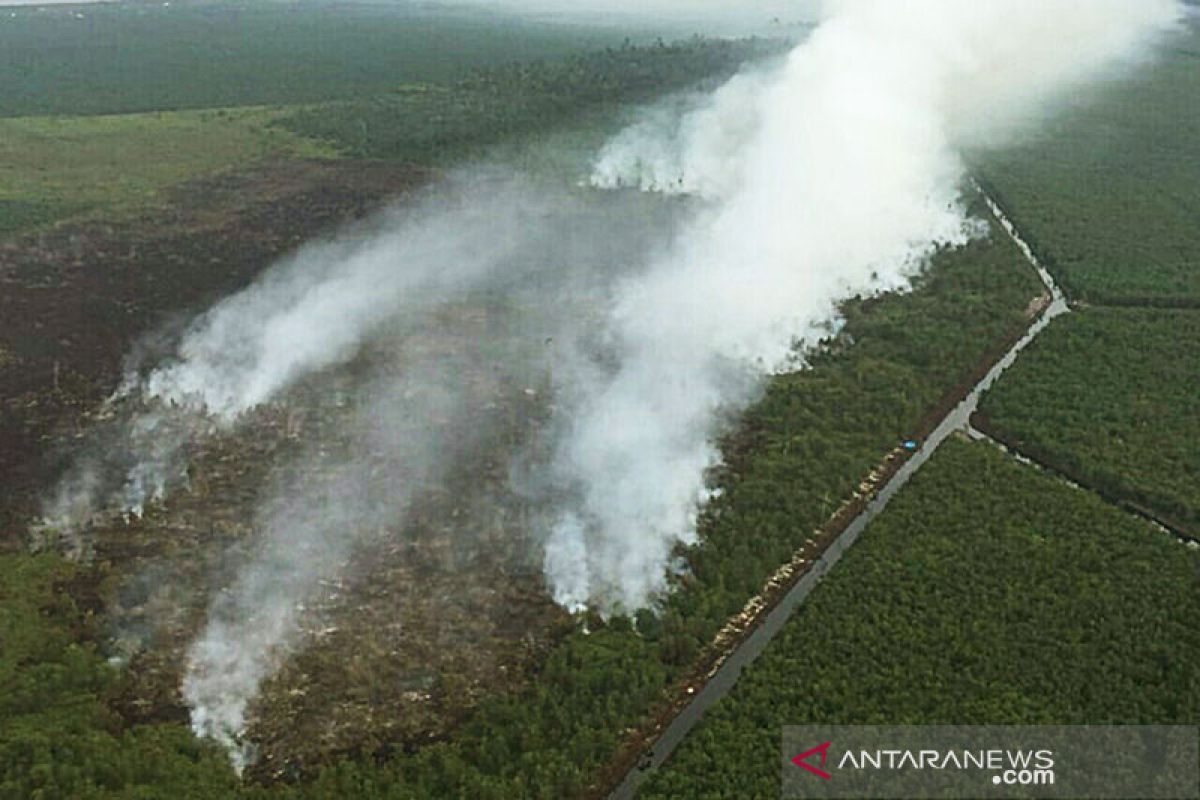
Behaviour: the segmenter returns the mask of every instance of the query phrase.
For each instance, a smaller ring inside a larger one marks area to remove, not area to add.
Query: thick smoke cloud
[[[706,495],[705,472],[718,461],[713,435],[754,396],[764,376],[794,358],[796,341],[817,338],[847,295],[904,286],[937,244],[962,242],[980,230],[962,210],[963,149],[995,144],[1064,91],[1141,55],[1182,13],[1174,0],[912,0],[829,0],[820,26],[779,67],[740,75],[709,97],[681,97],[652,110],[598,153],[588,190],[566,191],[507,177],[463,177],[382,222],[381,234],[307,249],[195,321],[166,361],[132,375],[118,403],[132,404],[122,458],[87,464],[70,477],[50,515],[77,525],[99,506],[133,509],[169,488],[194,438],[232,429],[258,404],[277,401],[297,383],[355,359],[366,344],[428,327],[431,310],[479,297],[504,298],[512,325],[493,362],[501,372],[544,377],[554,405],[541,449],[512,457],[511,490],[526,496],[548,522],[539,533],[547,585],[561,604],[628,610],[653,604],[664,591],[676,548],[696,541],[695,516]],[[475,440],[461,432],[490,425],[465,364],[450,355],[412,350],[399,335],[393,376],[369,381],[357,400],[363,411],[349,430],[350,454],[330,464],[313,455],[311,484],[281,481],[258,515],[261,541],[232,585],[214,600],[207,627],[193,647],[185,691],[197,730],[236,747],[249,702],[297,635],[297,609],[321,579],[335,572],[365,535],[401,522],[414,492],[438,478]],[[435,416],[451,420],[428,430],[393,423]]]
[[[191,322],[165,357],[145,368],[146,354],[132,361],[127,378],[100,416],[109,420],[96,434],[97,444],[71,468],[45,507],[46,522],[63,530],[78,530],[97,512],[116,511],[140,516],[145,506],[185,480],[187,449],[198,439],[235,429],[248,411],[276,399],[304,377],[351,361],[380,331],[419,326],[425,312],[473,291],[539,293],[538,302],[527,300],[526,332],[550,323],[532,318],[550,313],[544,304],[557,292],[559,312],[571,297],[601,298],[612,277],[640,262],[665,238],[670,208],[611,197],[590,199],[557,185],[535,183],[500,168],[457,173],[374,223],[376,233],[359,232],[305,248],[274,267],[251,287],[222,301]],[[612,229],[624,230],[625,237],[613,239]]]
[[[651,254],[665,250],[689,205],[685,202],[581,189],[550,181],[537,182],[499,169],[470,169],[454,175],[363,230],[303,250],[272,268],[254,285],[214,306],[185,329],[168,357],[146,370],[133,369],[106,414],[115,418],[98,436],[101,454],[87,457],[68,475],[46,514],[56,525],[77,529],[102,510],[137,514],[184,482],[189,452],[200,441],[244,432],[264,403],[305,408],[303,398],[334,384],[348,390],[350,406],[331,424],[335,432],[315,435],[305,454],[281,463],[258,505],[253,546],[229,555],[239,563],[232,583],[217,587],[204,629],[189,650],[182,695],[193,709],[193,729],[226,745],[239,769],[253,759],[253,746],[242,740],[252,699],[299,639],[306,612],[323,583],[341,579],[358,547],[402,532],[412,501],[435,491],[455,466],[494,457],[494,434],[512,436],[514,396],[527,406],[548,405],[547,388],[559,384],[564,403],[604,361],[603,329],[615,281],[644,267]],[[522,444],[518,435],[512,448],[512,489],[534,510],[558,502],[554,480],[540,467],[537,443]]]
[[[833,313],[833,303],[848,294],[902,284],[937,243],[960,243],[972,230],[959,202],[960,148],[976,145],[1115,60],[1132,57],[1180,15],[1175,2],[1000,0],[994,2],[838,0],[826,4],[826,19],[774,75],[739,77],[681,120],[651,119],[617,137],[603,153],[592,180],[599,186],[635,185],[647,190],[700,192],[715,203],[679,237],[672,253],[620,292],[611,324],[622,368],[584,402],[560,451],[558,467],[581,486],[582,507],[564,514],[552,535],[545,562],[559,601],[574,606],[597,600],[629,608],[644,605],[665,588],[664,566],[674,545],[694,542],[694,513],[705,490],[701,475],[718,459],[711,440],[720,412],[747,400],[743,370],[770,371],[788,358],[791,343]]]

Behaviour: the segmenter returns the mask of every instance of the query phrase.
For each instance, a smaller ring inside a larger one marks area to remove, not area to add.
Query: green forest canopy
[[[1028,143],[982,158],[978,166],[991,190],[1040,252],[1071,297],[1095,303],[1200,306],[1200,175],[1200,25],[1194,23],[1173,39],[1157,60],[1110,79],[1101,90],[1059,100],[1069,108],[1035,124],[1041,129]]]
[[[1054,322],[984,399],[981,408],[997,432],[1023,452],[1058,467],[1097,490],[1138,504],[1200,532],[1200,310],[1178,309],[1090,308]]]
[[[664,769],[655,773],[641,796],[648,798],[709,797],[778,798],[781,727],[787,724],[1129,724],[1200,723],[1200,553],[1096,497],[1011,458],[990,444],[950,440],[892,502],[728,695],[713,708]]]

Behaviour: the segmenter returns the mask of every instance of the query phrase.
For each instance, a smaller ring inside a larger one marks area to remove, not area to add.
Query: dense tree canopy
[[[0,555],[0,798],[50,800],[103,798],[222,797],[235,790],[236,781],[223,756],[213,745],[197,741],[185,727],[173,724],[126,727],[108,703],[119,686],[120,672],[102,658],[97,644],[98,622],[92,614],[78,608],[67,590],[78,570],[53,556],[28,557]]]
[[[696,40],[640,47],[628,45],[561,60],[531,62],[477,70],[463,80],[450,84],[414,84],[374,97],[300,110],[280,123],[293,132],[330,143],[348,155],[438,164],[478,153],[502,139],[541,132],[586,113],[623,103],[646,101],[665,92],[692,87],[700,81],[730,76],[747,62],[781,52],[787,43],[781,40]]]
[[[1092,308],[1056,321],[983,401],[982,408],[996,433],[1019,449],[1116,498],[1125,499],[1200,531],[1200,310]]]
[[[1013,459],[992,446],[951,440],[895,499],[729,694],[715,707],[643,793],[644,797],[778,797],[780,732],[785,724],[968,724],[1197,723],[1200,719],[1200,590],[1200,553],[1096,497]]]
[[[1039,251],[1070,295],[1087,302],[1113,304],[1200,305],[1200,199],[1195,189],[1200,180],[1200,30],[1194,24],[1151,64],[1142,64],[1131,76],[1117,75],[1098,90],[1077,95],[1051,117],[1033,123],[1041,130],[1022,145],[980,159],[979,167],[991,190]]]

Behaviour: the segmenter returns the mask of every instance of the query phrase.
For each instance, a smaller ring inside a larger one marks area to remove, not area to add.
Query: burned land
[[[1078,174],[1112,162],[1105,141],[1031,158],[1007,149],[964,175],[957,140],[932,149],[921,119],[953,141],[958,127],[911,89],[905,59],[960,42],[946,36],[847,50],[833,37],[633,43],[613,28],[587,35],[604,49],[576,55],[578,29],[518,53],[493,26],[489,58],[401,71],[376,55],[405,56],[369,6],[326,8],[319,19],[263,7],[279,47],[258,88],[243,80],[246,52],[214,60],[211,34],[191,50],[175,45],[179,21],[171,7],[126,17],[119,3],[85,26],[70,14],[10,17],[9,39],[72,26],[94,46],[149,24],[160,32],[140,56],[204,65],[163,98],[152,69],[135,70],[135,89],[91,92],[75,67],[23,57],[47,82],[12,113],[97,114],[0,119],[0,682],[0,796],[397,797],[598,797],[642,758],[660,725],[693,696],[780,595],[1048,303],[1045,287],[976,188],[996,196],[1076,303],[1189,307],[1193,237],[1153,236],[1155,271],[1110,269],[1075,243],[1108,242],[1079,216],[1087,200],[1111,237],[1139,226]],[[836,605],[866,655],[850,659],[835,640],[833,666],[859,670],[892,632],[926,628],[946,600],[1008,585],[1049,530],[1061,532],[1062,569],[1047,558],[1028,597],[1078,573],[1084,603],[1055,616],[1069,645],[1098,618],[1113,641],[1143,628],[1094,609],[1094,568],[1118,566],[1133,597],[1187,591],[1193,552],[1161,543],[1141,548],[1142,529],[979,446],[953,443],[839,573],[807,602]],[[886,716],[878,693],[818,691],[838,708],[786,690],[788,632],[760,661],[764,704],[728,698],[721,759],[703,755],[714,728],[699,728],[674,763],[708,762],[659,777],[658,791],[687,794],[725,764],[741,765],[720,790],[773,792],[772,746],[761,713],[742,737],[738,710]],[[1121,692],[1119,680],[1154,673],[1171,721],[1195,716],[1184,605],[1175,604],[1162,633],[1170,647],[1107,673],[1111,652],[1061,649],[1046,663],[1100,700],[1114,690],[1135,717],[1158,695]],[[1060,33],[1094,18],[1056,3],[960,32],[1034,100],[1073,72]],[[989,640],[1013,643],[1009,658],[982,658],[957,628],[929,651],[969,668],[1020,675],[1037,633],[1007,619]],[[333,19],[358,19],[336,52],[351,72],[321,87],[288,64]],[[1094,390],[1097,409],[1140,379],[1137,369],[1082,370],[1084,359],[1051,352],[1052,328],[1042,362],[1107,380],[1056,381],[1056,399]],[[983,680],[956,694],[960,716],[1021,720],[1033,706]],[[1027,525],[967,554],[970,491]],[[1188,210],[1183,159],[1157,159],[1166,143],[1191,153],[1186,124],[1148,153],[1118,148],[1174,172],[1171,213]],[[1005,104],[977,74],[942,75],[969,112]],[[1007,418],[1049,448],[1044,409],[1031,418],[1014,386]],[[1043,509],[1092,521],[1108,537],[1072,537]],[[1155,74],[1164,87],[1195,87],[1176,57]],[[918,600],[912,627],[894,624],[897,586]],[[879,614],[855,600],[875,590],[860,568],[878,559]],[[910,659],[933,686],[946,664]],[[830,674],[817,641],[807,670]],[[1112,44],[1076,37],[1099,60]],[[852,78],[867,94],[824,91]],[[1083,704],[1047,707],[1086,721]],[[1143,433],[1141,416],[1108,428]],[[1118,316],[1096,313],[1099,339]],[[863,125],[871,96],[885,113]],[[1140,344],[1152,327],[1121,327]],[[1142,350],[1161,362],[1179,349]],[[1047,59],[1009,57],[1041,47]]]
[[[443,357],[465,359],[472,398],[504,424],[489,427],[488,441],[451,467],[446,481],[419,494],[404,524],[375,532],[303,610],[303,649],[266,684],[252,711],[251,736],[259,749],[258,774],[291,777],[336,754],[374,754],[440,737],[470,710],[481,693],[517,689],[569,619],[548,597],[522,543],[529,510],[505,492],[507,462],[541,411],[539,391],[495,375],[482,360],[464,355],[498,323],[485,305],[442,309],[418,334],[403,332],[406,348],[437,348]],[[170,336],[178,321],[252,280],[262,269],[319,231],[371,229],[370,213],[437,175],[429,171],[376,162],[300,162],[264,165],[247,173],[194,183],[177,191],[168,214],[111,225],[72,225],[5,244],[0,345],[4,409],[0,460],[4,546],[13,550],[30,545],[24,536],[50,486],[75,449],[105,445],[105,431],[122,409],[104,402],[123,378],[126,354]],[[344,436],[354,388],[364,375],[403,366],[383,364],[390,344],[382,341],[345,368],[295,387],[283,400],[258,408],[236,432],[207,437],[189,451],[186,486],[141,516],[101,514],[78,541],[34,541],[34,547],[76,548],[86,567],[67,588],[79,604],[105,613],[105,650],[129,665],[113,704],[129,723],[188,719],[179,690],[187,645],[202,624],[211,586],[219,586],[255,546],[255,515],[266,486],[296,469],[321,470],[323,459],[300,456],[317,451],[330,463],[355,443]],[[406,424],[436,427],[438,419],[411,419]]]

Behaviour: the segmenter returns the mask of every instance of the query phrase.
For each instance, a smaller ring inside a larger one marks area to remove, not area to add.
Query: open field
[[[1088,494],[1016,461],[990,445],[947,442],[818,588],[781,634],[644,790],[643,797],[777,797],[780,735],[784,724],[967,724],[1196,723],[1200,718],[1200,640],[1194,621],[1200,610],[1200,594],[1196,590],[1200,553]]]
[[[1057,321],[985,399],[980,409],[989,421],[987,427],[1030,456],[1061,469],[1087,485],[1200,531],[1200,312],[1189,310],[1092,308]]]
[[[244,168],[267,159],[333,157],[335,151],[271,124],[281,112],[263,109],[226,109],[84,117],[32,117],[0,119],[0,235],[74,215],[101,216],[109,222],[164,206],[168,189],[186,181]]]
[[[264,162],[293,159],[382,158],[424,166],[442,166],[474,156],[485,156],[491,147],[548,134],[568,124],[604,132],[623,107],[731,74],[743,64],[779,52],[783,42],[762,40],[720,41],[693,40],[677,44],[620,48],[566,59],[476,70],[471,77],[445,85],[419,84],[368,99],[301,107],[228,108],[118,115],[0,118],[0,237],[26,232],[79,216],[113,222],[137,214],[166,210],[171,191],[189,181],[246,170]]]
[[[411,82],[450,82],[464,77],[472,68],[563,56],[582,50],[618,44],[627,36],[646,38],[647,32],[523,21],[477,8],[456,11],[406,3],[269,3],[235,0],[231,2],[130,3],[44,10],[11,8],[0,17],[0,116],[105,114],[220,107],[312,103],[374,94]]]
[[[1131,76],[1115,75],[1099,95],[1075,100],[1073,106],[1057,113],[1031,142],[983,159],[979,165],[992,193],[1029,238],[1072,299],[1110,304],[1200,305],[1200,199],[1195,190],[1200,181],[1200,23],[1195,21],[1154,63]]]

